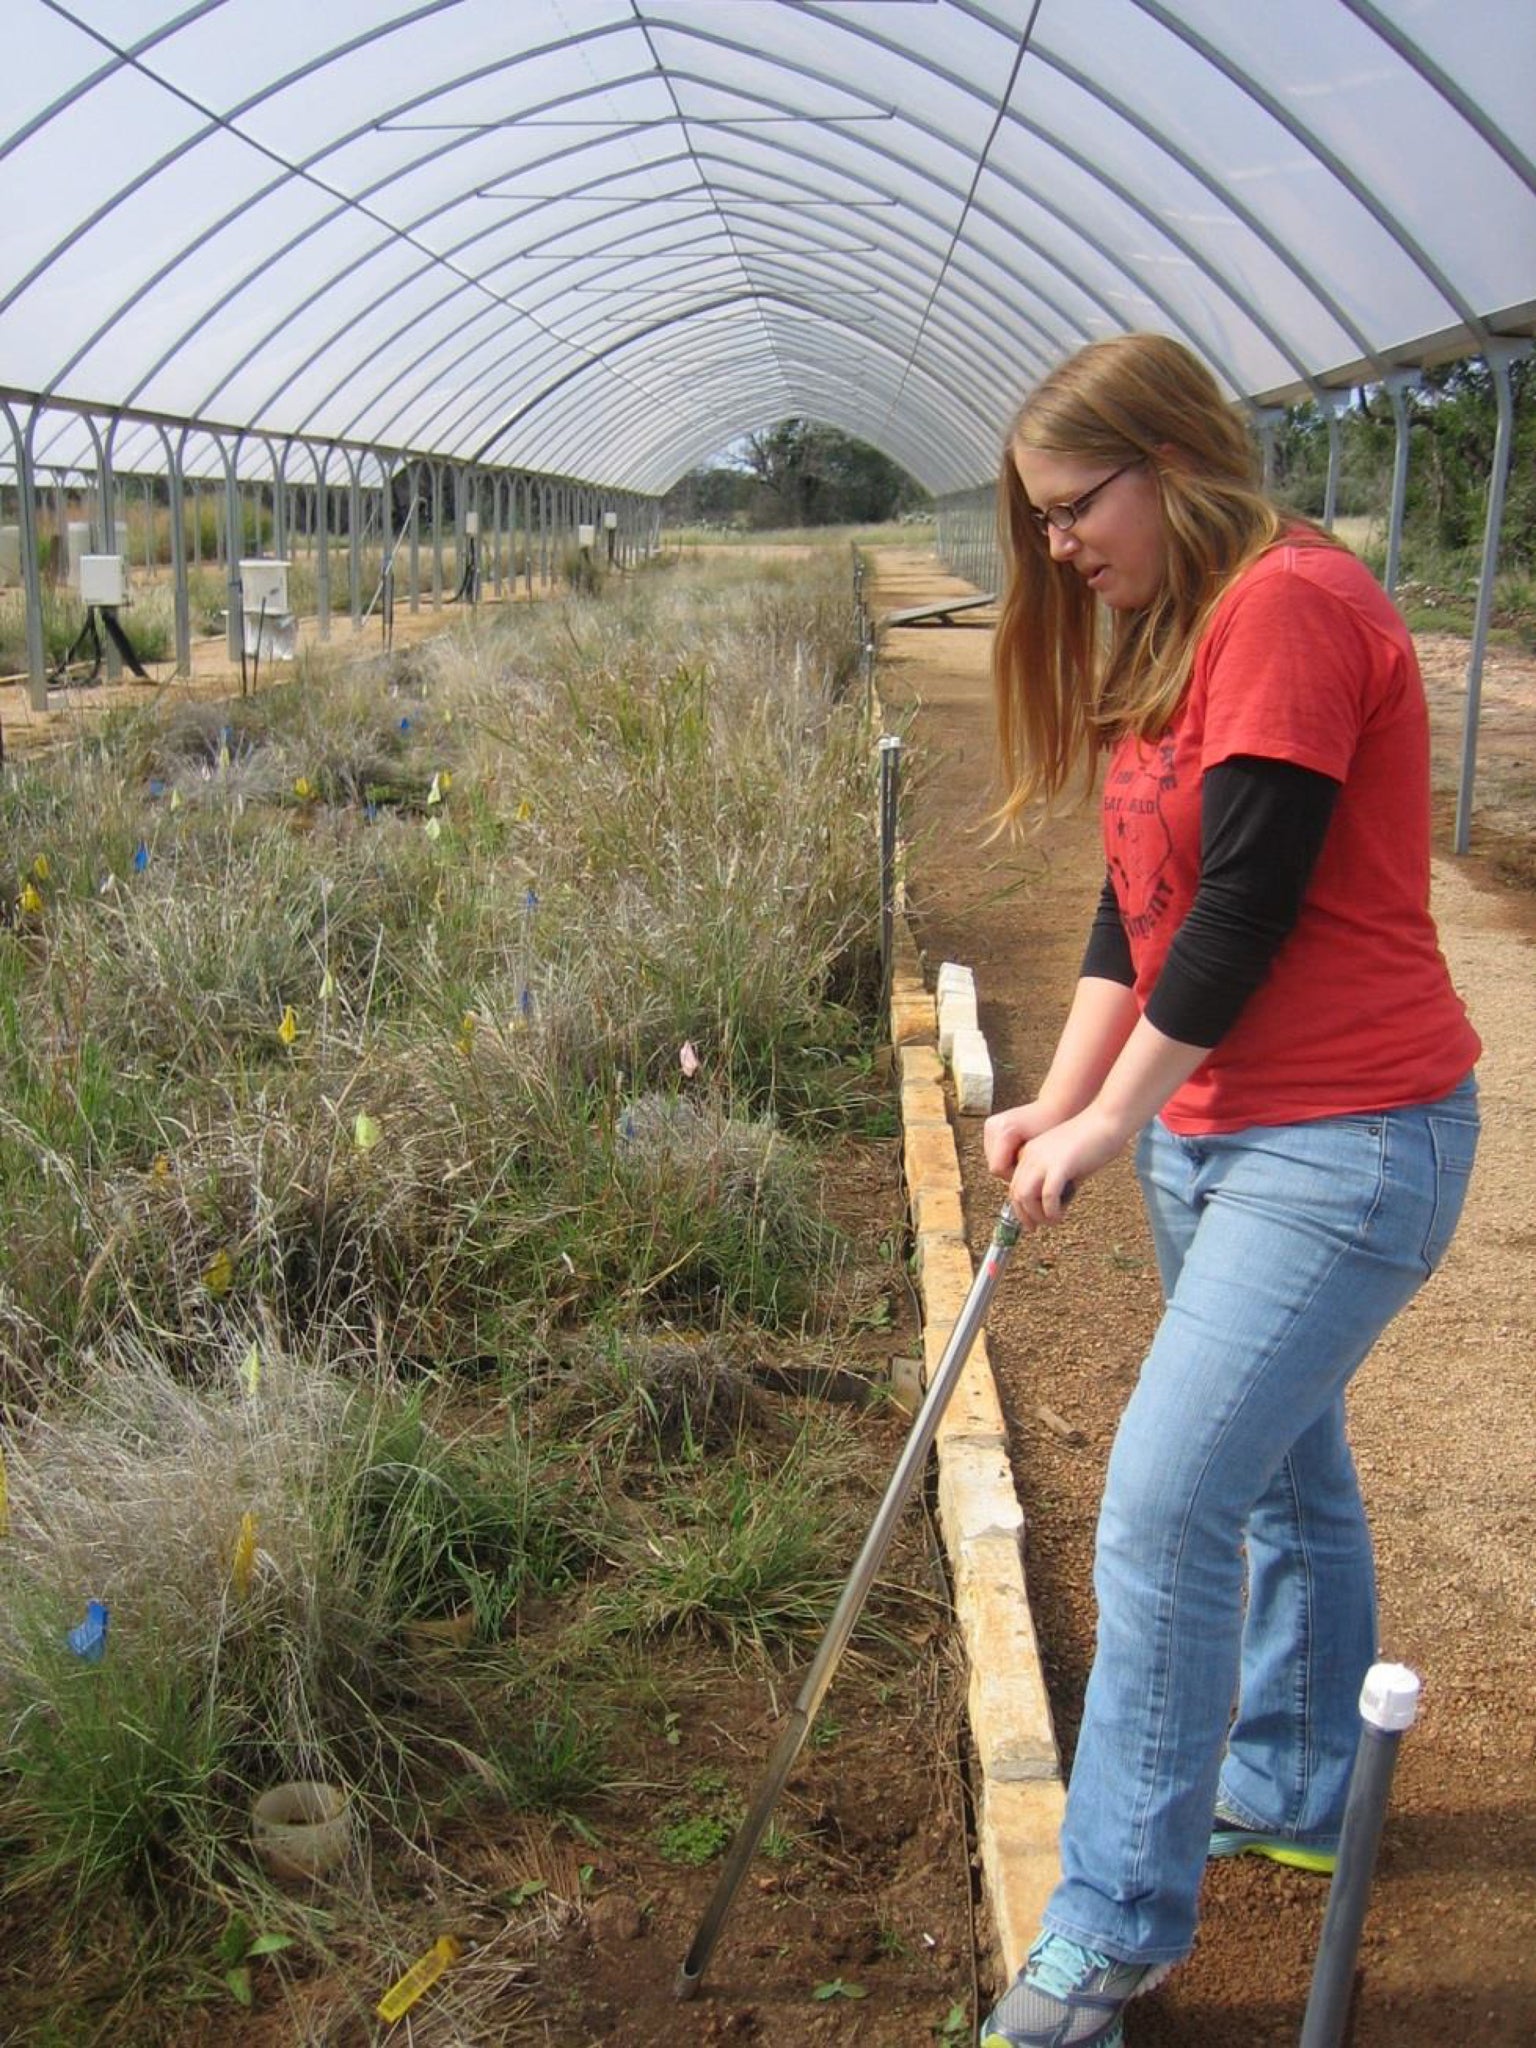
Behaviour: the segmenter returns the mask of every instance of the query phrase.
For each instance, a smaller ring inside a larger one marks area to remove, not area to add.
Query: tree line
[[[903,468],[869,444],[804,418],[789,418],[767,431],[748,435],[733,450],[729,460],[697,468],[679,480],[662,504],[663,523],[733,525],[753,529],[882,523],[931,508],[930,496]]]
[[[695,469],[677,482],[663,504],[668,524],[706,523],[754,528],[881,522],[930,509],[931,498],[911,476],[874,447],[804,418],[790,418],[737,444],[728,459]],[[1404,539],[1405,574],[1451,585],[1476,576],[1495,446],[1496,408],[1492,375],[1480,359],[1470,358],[1427,370],[1406,397],[1410,445]],[[1381,385],[1353,390],[1338,419],[1340,458],[1336,512],[1385,522],[1389,503],[1396,431],[1392,407]],[[1500,555],[1503,578],[1528,583],[1536,567],[1536,359],[1526,358],[1511,367],[1514,427]],[[1318,517],[1324,510],[1329,454],[1328,420],[1320,407],[1310,403],[1287,409],[1273,437],[1273,478],[1278,493],[1293,509]]]
[[[1480,359],[1466,359],[1425,371],[1418,387],[1405,394],[1410,438],[1404,528],[1404,569],[1408,575],[1452,584],[1475,575],[1482,541],[1495,448],[1496,404],[1492,374]],[[1340,457],[1336,511],[1340,515],[1386,520],[1397,428],[1387,392],[1378,385],[1357,388],[1339,415]],[[1504,579],[1528,582],[1536,565],[1536,364],[1529,358],[1511,365],[1513,428],[1499,561]],[[1278,494],[1295,509],[1315,518],[1324,508],[1329,451],[1327,415],[1314,404],[1289,409],[1274,436],[1274,481]]]

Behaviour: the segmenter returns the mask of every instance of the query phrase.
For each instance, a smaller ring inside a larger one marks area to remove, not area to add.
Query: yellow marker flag
[[[331,973],[328,969],[324,972],[319,991],[319,1000],[323,1002],[330,1000],[335,995],[335,983]]]
[[[371,1150],[379,1141],[382,1135],[382,1129],[378,1122],[365,1112],[359,1112],[354,1121],[353,1134],[354,1143],[357,1150],[365,1153]]]
[[[243,1514],[233,1556],[231,1576],[232,1588],[238,1598],[244,1599],[249,1593],[253,1575],[256,1554],[257,1522],[254,1514],[248,1511]]]
[[[435,774],[426,801],[428,806],[438,805],[442,802],[441,774]]]
[[[474,1012],[466,1011],[462,1016],[459,1034],[455,1042],[455,1051],[467,1057],[473,1048],[477,1019]]]
[[[282,1045],[292,1047],[298,1034],[298,1024],[293,1006],[289,1005],[284,1008],[283,1016],[276,1033]]]
[[[314,787],[309,781],[307,777],[301,776],[296,778],[293,785],[294,793],[300,800],[310,800],[316,793]]]
[[[48,880],[51,872],[50,865],[46,854],[39,853],[32,864],[32,873],[39,882]]]
[[[447,770],[442,770],[436,779],[444,796],[451,790],[453,778],[451,772]]]
[[[43,910],[43,900],[32,883],[29,881],[24,884],[19,897],[19,908],[25,915],[37,915]]]
[[[453,1936],[443,1936],[392,1985],[379,2001],[376,2010],[379,2018],[391,2023],[403,2016],[440,1977],[461,1952],[459,1943]]]
[[[202,1273],[202,1280],[209,1294],[217,1298],[228,1292],[234,1277],[234,1263],[228,1250],[221,1249]]]
[[[179,809],[182,804],[182,798],[179,789],[173,789],[171,793],[169,808],[173,812]]]
[[[158,1180],[168,1180],[171,1175],[171,1163],[168,1155],[161,1153],[156,1155],[152,1163],[151,1171],[154,1178]]]
[[[241,1364],[240,1370],[243,1387],[248,1396],[254,1397],[259,1385],[261,1370],[261,1358],[258,1344],[253,1340]]]
[[[435,815],[427,820],[424,829],[429,839],[436,841],[441,835],[441,822]]]
[[[518,805],[514,815],[516,822],[527,822],[531,820],[534,814],[534,808],[531,799],[524,798]]]

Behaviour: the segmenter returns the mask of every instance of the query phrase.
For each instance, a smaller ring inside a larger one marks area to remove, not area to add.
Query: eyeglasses
[[[1073,500],[1054,504],[1041,508],[1029,507],[1029,514],[1039,531],[1044,535],[1051,528],[1064,532],[1070,531],[1099,494],[1118,478],[1141,464],[1146,458],[1138,457],[1117,469],[1097,484]]]

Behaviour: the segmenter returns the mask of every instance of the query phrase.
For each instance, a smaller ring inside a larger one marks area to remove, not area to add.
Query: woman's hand
[[[1026,1142],[1017,1155],[1009,1183],[1008,1200],[1018,1220],[1027,1231],[1060,1221],[1070,1198],[1089,1176],[1111,1161],[1124,1149],[1133,1133],[1094,1104],[1077,1115],[1054,1124]]]
[[[983,1126],[984,1154],[989,1171],[996,1177],[1006,1179],[1012,1175],[1020,1154],[1026,1144],[1060,1122],[1064,1113],[1038,1099],[989,1116]]]
[[[1049,1067],[1035,1099],[988,1117],[983,1129],[984,1151],[989,1170],[999,1178],[1009,1179],[1025,1146],[1083,1111],[1093,1100],[1136,1024],[1138,1012],[1134,991],[1118,982],[1090,976],[1078,980],[1071,1007]]]
[[[1040,1095],[1035,1100],[988,1117],[983,1132],[985,1157],[992,1174],[1009,1180],[1009,1201],[1020,1223],[1028,1230],[1059,1221],[1072,1192],[1125,1148],[1135,1134],[1209,1056],[1209,1049],[1173,1040],[1138,1015],[1134,992],[1118,983],[1087,977],[1079,981],[1072,1008]]]

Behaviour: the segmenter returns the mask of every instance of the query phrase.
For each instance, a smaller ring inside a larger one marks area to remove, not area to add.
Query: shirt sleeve
[[[1186,1044],[1209,1047],[1219,1043],[1268,972],[1273,959],[1298,918],[1310,877],[1325,839],[1340,786],[1336,779],[1288,761],[1235,755],[1207,770],[1201,786],[1201,880],[1144,1009],[1148,1021],[1168,1036]]]
[[[1237,754],[1286,761],[1344,782],[1369,713],[1370,678],[1379,664],[1359,611],[1319,580],[1329,563],[1307,560],[1333,551],[1289,546],[1236,586],[1229,603],[1218,613],[1202,655],[1208,681],[1202,712],[1201,766],[1205,771]]]
[[[1130,987],[1135,984],[1135,969],[1119,903],[1110,877],[1107,871],[1079,972],[1081,978],[1105,979]]]

